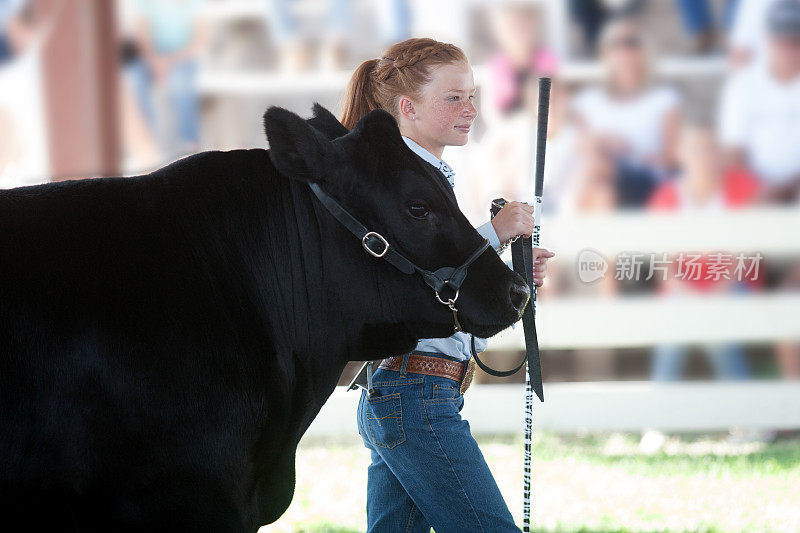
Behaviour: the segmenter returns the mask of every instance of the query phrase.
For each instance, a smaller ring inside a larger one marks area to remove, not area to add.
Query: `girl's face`
[[[420,98],[416,100],[401,97],[400,104],[401,117],[400,126],[401,132],[440,158],[445,145],[466,145],[472,123],[478,114],[473,102],[476,90],[472,70],[467,63],[441,65],[433,68],[430,73],[431,81],[424,87]]]

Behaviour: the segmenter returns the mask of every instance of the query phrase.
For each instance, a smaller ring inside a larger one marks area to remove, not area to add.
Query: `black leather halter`
[[[312,191],[326,209],[347,229],[360,240],[364,249],[372,256],[383,259],[405,274],[419,273],[425,283],[434,290],[436,298],[440,303],[449,307],[453,313],[454,323],[454,331],[458,332],[462,330],[457,314],[458,310],[455,305],[459,295],[459,291],[466,277],[468,268],[490,245],[488,239],[483,239],[483,243],[458,267],[443,267],[433,271],[427,270],[418,266],[392,247],[384,237],[375,231],[370,231],[329,195],[315,182],[308,183]],[[449,295],[443,292],[449,290]]]

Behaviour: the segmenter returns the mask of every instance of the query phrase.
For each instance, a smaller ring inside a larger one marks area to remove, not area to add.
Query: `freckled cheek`
[[[451,131],[459,115],[460,110],[458,106],[453,106],[443,102],[438,102],[432,106],[432,115],[440,131],[445,132]]]

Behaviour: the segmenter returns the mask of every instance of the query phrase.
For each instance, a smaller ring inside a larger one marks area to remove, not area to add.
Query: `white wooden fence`
[[[662,343],[710,343],[722,341],[768,343],[783,340],[800,341],[800,292],[772,292],[768,293],[691,295],[666,298],[649,295],[610,298],[583,296],[540,298],[537,307],[537,328],[542,349],[646,347]],[[664,430],[723,430],[733,426],[761,429],[800,428],[800,381],[707,381],[669,383],[629,382],[544,383],[545,403],[534,403],[535,428],[558,431],[607,430],[639,430],[650,426]],[[560,260],[570,269],[582,248],[591,247],[608,257],[624,250],[664,252],[721,250],[759,252],[770,258],[800,257],[800,208],[746,210],[705,215],[677,216],[633,213],[545,220],[547,239],[558,244],[543,244],[557,251]],[[475,434],[517,432],[522,426],[524,387],[516,384],[476,385],[467,392],[464,413]],[[359,394],[338,389],[310,429],[309,436],[355,434],[355,412]],[[524,345],[521,327],[506,330],[490,340],[490,349],[522,349]]]
[[[703,431],[726,430],[732,427],[760,429],[800,428],[800,381],[750,381],[746,382],[687,382],[665,383],[639,382],[544,383],[545,403],[534,400],[534,429],[561,432],[596,431],[636,431],[646,428],[656,428],[665,431]],[[462,415],[468,420],[473,434],[507,434],[520,432],[523,425],[524,384],[504,384],[500,385],[475,385],[467,391]],[[356,413],[360,392],[345,391],[345,387],[338,387],[307,432],[308,438],[351,436],[357,438]]]

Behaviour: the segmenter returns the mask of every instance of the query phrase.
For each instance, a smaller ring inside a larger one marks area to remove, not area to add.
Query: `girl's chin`
[[[450,145],[461,146],[467,144],[469,138],[468,133],[458,133],[452,137],[451,142],[447,143]]]

